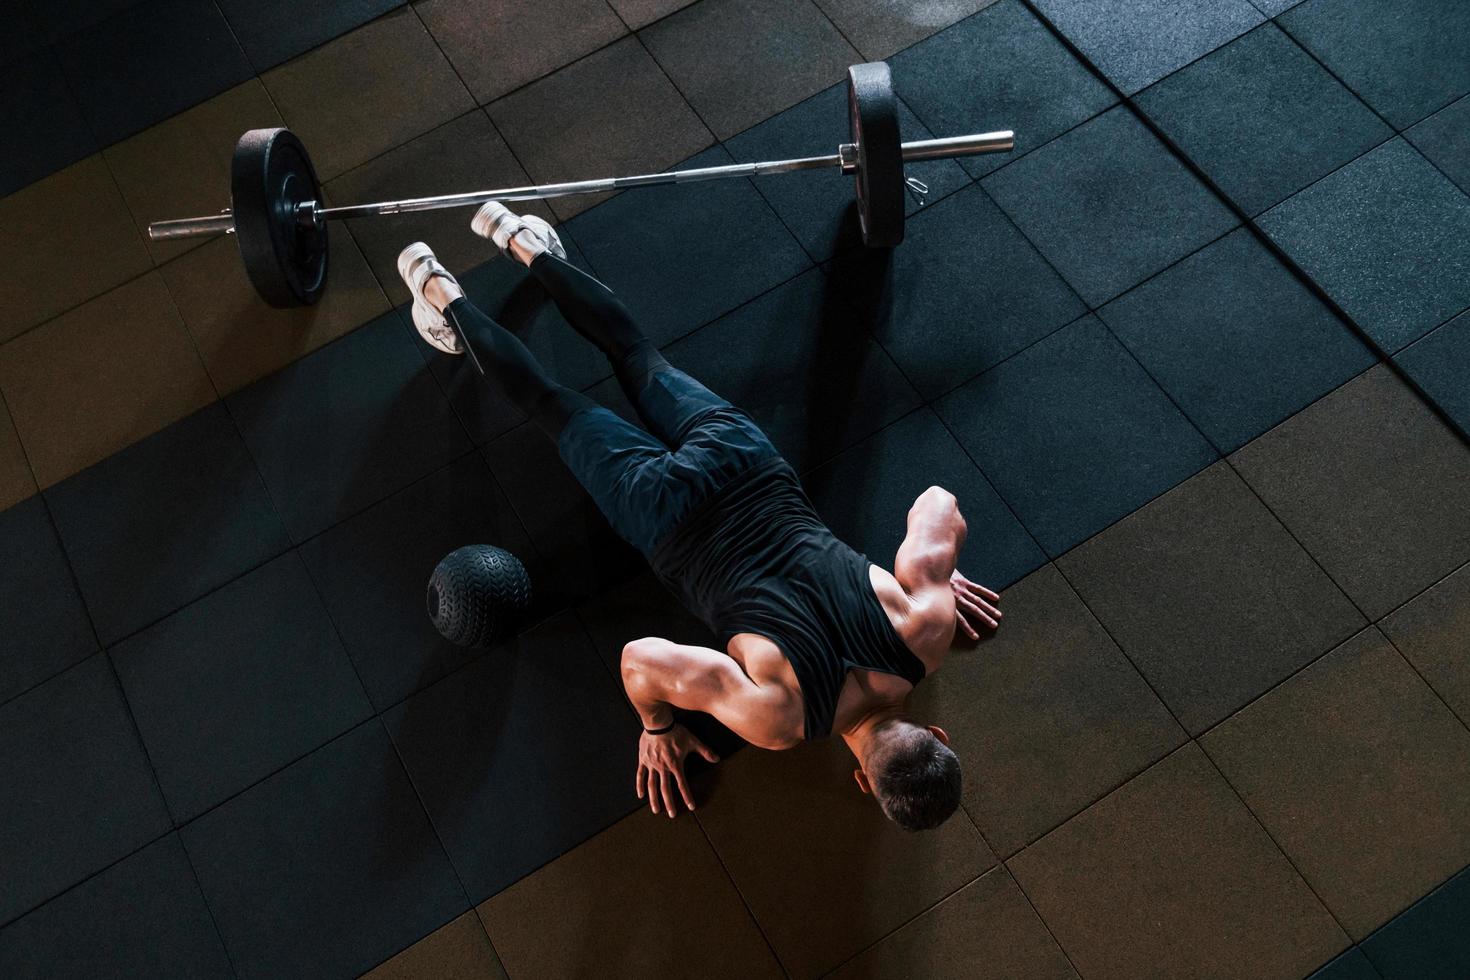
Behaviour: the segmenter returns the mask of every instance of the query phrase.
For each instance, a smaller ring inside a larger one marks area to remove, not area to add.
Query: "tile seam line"
[[[1088,615],[1132,667],[1135,673],[1148,687],[1154,697],[1170,716],[1180,731],[1186,736],[1186,740],[1134,776],[1136,778],[1184,749],[1187,745],[1192,744],[1209,759],[1211,765],[1250,815],[1252,819],[1271,842],[1276,851],[1308,890],[1344,936],[1351,942],[1351,935],[1343,924],[1277,840],[1266,828],[1260,818],[1244,800],[1234,786],[1209,756],[1199,739],[1182,723],[1174,709],[1161,695],[1152,682],[1085,598],[1059,563],[1053,562],[1054,566],[1074,597],[1087,611]],[[1120,790],[1121,786],[1092,803],[1027,846],[1033,846]]]
[[[1037,0],[1017,0],[1055,36],[1077,60],[1092,68],[1137,121],[1141,123],[1224,207],[1300,281],[1384,362],[1399,380],[1408,386],[1466,446],[1470,448],[1470,431],[1462,427],[1403,369],[1396,363],[1390,353],[1361,326],[1278,244],[1189,156],[1163,130],[1133,99],[1106,77],[1060,29],[1037,8]]]
[[[744,891],[738,883],[700,817],[699,811],[695,810],[690,814],[709,848],[746,912],[748,918],[765,944],[778,968],[788,980],[794,980],[793,975],[777,952],[771,939],[760,922]],[[641,813],[642,805],[635,812]],[[722,755],[721,762],[726,757]]]

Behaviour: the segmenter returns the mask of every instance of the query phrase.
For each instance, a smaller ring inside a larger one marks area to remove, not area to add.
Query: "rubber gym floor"
[[[0,8],[0,396],[0,976],[11,977],[1055,977],[1425,978],[1470,976],[1470,189],[1470,5],[1449,0],[391,0],[7,0]],[[557,222],[573,259],[615,288],[674,361],[752,412],[795,466],[833,530],[879,562],[891,562],[909,502],[930,483],[953,490],[970,524],[961,570],[1004,591],[1005,626],[917,689],[915,709],[948,729],[965,767],[964,809],[934,833],[903,834],[855,789],[840,739],[777,754],[746,748],[697,717],[726,759],[697,769],[697,813],[655,818],[632,793],[638,723],[615,678],[621,644],[644,634],[708,643],[607,527],[538,431],[410,329],[392,262],[402,244],[422,238],[559,376],[626,412],[606,364],[455,211],[362,220],[333,228],[332,281],[320,306],[281,312],[253,297],[230,239],[149,244],[145,223],[225,207],[230,148],[243,129],[285,124],[306,139],[331,204],[828,152],[846,136],[845,66],[889,59],[910,138],[1014,127],[1015,153],[916,166],[906,243],[886,256],[858,247],[848,179],[820,173],[651,189],[531,208]],[[472,541],[509,547],[531,567],[537,600],[525,630],[478,656],[441,642],[423,611],[424,581],[440,555]]]

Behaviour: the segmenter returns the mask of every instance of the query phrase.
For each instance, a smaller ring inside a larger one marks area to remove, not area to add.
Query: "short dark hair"
[[[895,744],[885,751],[878,762],[872,783],[874,792],[885,814],[906,831],[912,832],[936,828],[955,812],[961,801],[962,778],[959,760],[955,753],[928,729],[912,729],[894,739]]]

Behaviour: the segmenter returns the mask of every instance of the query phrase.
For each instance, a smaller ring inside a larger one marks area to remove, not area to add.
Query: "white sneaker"
[[[537,240],[541,248],[564,260],[568,256],[559,237],[549,223],[535,215],[517,215],[497,201],[490,201],[480,207],[472,219],[471,228],[477,235],[490,240],[506,255],[512,257],[509,248],[509,241],[524,230]]]
[[[415,242],[404,248],[398,256],[397,267],[399,274],[412,293],[413,299],[411,315],[415,327],[426,342],[446,354],[456,355],[464,353],[464,345],[456,330],[448,324],[443,314],[432,306],[424,296],[424,286],[433,275],[442,276],[457,284],[457,280],[439,262],[430,247],[421,242]]]

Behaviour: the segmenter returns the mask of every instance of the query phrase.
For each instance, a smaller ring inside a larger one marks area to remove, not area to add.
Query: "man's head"
[[[893,717],[876,725],[868,738],[862,758],[863,766],[853,772],[862,792],[873,794],[888,817],[908,832],[931,829],[947,820],[960,805],[962,783],[959,759],[949,747],[947,733],[937,726],[922,726],[903,717]]]

